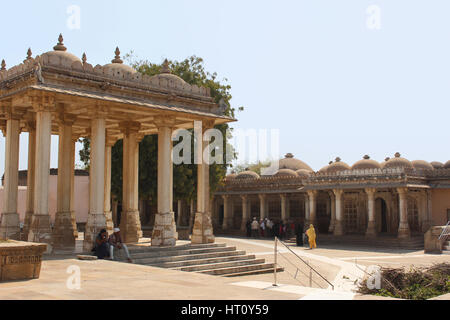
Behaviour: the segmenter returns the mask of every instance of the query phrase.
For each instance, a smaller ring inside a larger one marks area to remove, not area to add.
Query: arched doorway
[[[388,220],[387,209],[387,205],[384,199],[380,198],[377,198],[375,204],[376,208],[376,212],[377,230],[379,233],[387,233],[388,231]]]

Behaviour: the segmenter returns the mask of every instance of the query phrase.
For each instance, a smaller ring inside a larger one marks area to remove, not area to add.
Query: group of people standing
[[[268,218],[262,219],[259,221],[255,218],[253,218],[253,221],[249,220],[246,222],[247,237],[260,238],[271,238],[275,236],[281,239],[285,239],[291,237],[295,234],[295,224],[281,221],[272,221]]]
[[[316,234],[314,226],[311,224],[309,228],[304,233],[304,225],[300,223],[296,224],[292,222],[275,221],[275,223],[268,218],[259,220],[259,222],[256,217],[252,220],[248,220],[246,224],[247,237],[258,238],[269,238],[276,237],[282,240],[289,238],[295,235],[297,246],[302,246],[308,242],[311,250],[317,247],[316,242]]]

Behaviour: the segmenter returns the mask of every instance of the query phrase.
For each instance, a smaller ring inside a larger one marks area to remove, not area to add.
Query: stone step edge
[[[186,259],[189,260],[194,260],[198,256],[206,256],[210,255],[227,254],[221,257],[246,255],[246,251],[227,251],[229,252],[209,253],[196,254],[186,255],[174,256],[156,257],[142,258],[134,259],[134,261],[147,260],[155,259],[174,258],[193,257],[193,259]],[[208,257],[206,257],[199,257],[199,259],[204,259]],[[182,260],[175,260],[178,261],[184,261]],[[229,255],[228,256],[229,253],[234,253]],[[218,256],[215,256],[211,258],[214,258]],[[147,265],[147,262],[143,264]],[[173,262],[171,261],[165,261],[168,262]]]
[[[130,255],[147,255],[146,257],[150,258],[155,257],[171,257],[176,256],[196,254],[207,253],[213,253],[230,252],[235,251],[238,249],[235,247],[220,247],[216,248],[205,248],[193,249],[181,250],[161,251],[153,252],[131,253],[130,251]],[[140,256],[139,258],[135,258],[138,259],[142,259]],[[168,253],[165,256],[164,253]]]
[[[256,255],[232,255],[230,256],[221,257],[213,258],[197,259],[189,260],[185,260],[170,262],[166,262],[154,264],[148,264],[148,266],[159,267],[165,268],[164,264],[174,264],[189,263],[185,266],[193,266],[196,264],[188,264],[192,262],[198,262],[203,261],[205,262],[197,265],[195,266],[199,266],[208,264],[212,263],[229,262],[256,259]],[[231,259],[226,261],[214,262],[214,260],[222,260],[224,259]],[[234,259],[236,258],[247,258],[245,259]],[[177,268],[175,267],[165,267],[168,268]]]
[[[156,251],[154,252],[163,251],[171,251],[193,249],[214,248],[227,247],[227,244],[223,243],[219,244],[213,243],[215,244],[189,244],[171,247],[163,247],[141,246],[128,246],[130,253],[134,253],[142,251],[145,252],[149,252]]]
[[[189,266],[181,267],[169,268],[170,270],[174,270],[192,272],[188,270],[182,270],[185,269],[203,267],[210,267],[212,268],[201,270],[196,270],[193,272],[202,271],[215,270],[223,268],[238,267],[238,265],[234,266],[223,267],[224,264],[239,263],[248,263],[248,265],[265,264],[265,259],[250,259],[246,260],[241,260],[235,261],[223,262],[212,264],[204,264]],[[242,264],[244,265],[240,265],[241,267],[246,266],[246,264]]]
[[[268,268],[266,269],[256,270],[250,271],[233,273],[229,274],[220,275],[218,276],[231,277],[237,277],[244,276],[262,274],[271,273],[275,272],[273,268]],[[284,268],[280,267],[277,268],[277,273],[284,272]]]
[[[246,266],[240,266],[236,267],[220,268],[218,269],[208,270],[197,272],[200,273],[216,275],[222,275],[228,273],[226,271],[230,271],[238,269],[245,267]],[[266,263],[262,264],[258,264],[249,266],[247,267],[251,267],[254,270],[258,270],[262,268],[265,269],[269,269],[274,267],[274,263]],[[211,273],[209,273],[215,271],[224,271],[227,273],[219,273],[220,274]]]

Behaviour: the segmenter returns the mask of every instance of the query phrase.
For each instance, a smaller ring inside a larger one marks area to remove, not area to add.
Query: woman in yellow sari
[[[309,229],[306,232],[309,241],[310,249],[316,248],[316,233],[313,225],[311,224]]]

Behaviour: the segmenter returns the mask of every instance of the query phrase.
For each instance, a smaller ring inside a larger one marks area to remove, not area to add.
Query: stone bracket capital
[[[174,117],[166,115],[158,115],[153,118],[153,122],[154,124],[157,128],[166,127],[172,128],[175,127],[176,123]]]
[[[318,193],[318,191],[316,190],[308,190],[307,193],[309,197],[316,197]]]
[[[76,115],[62,112],[58,114],[58,118],[57,118],[60,125],[73,125],[77,119],[77,117]]]
[[[141,128],[141,124],[139,122],[133,121],[122,121],[121,123],[120,121],[119,127],[123,134],[126,135],[132,134],[134,133],[138,133]]]
[[[36,112],[55,112],[56,110],[56,103],[55,98],[53,95],[47,94],[43,94],[41,95],[37,95],[32,98],[33,110]]]
[[[370,196],[374,196],[377,191],[376,188],[365,188],[365,192]]]
[[[336,197],[342,197],[342,196],[344,192],[344,190],[342,189],[333,189],[333,192]]]
[[[408,188],[404,187],[405,188],[397,188],[397,192],[401,195],[406,195],[408,192]]]

